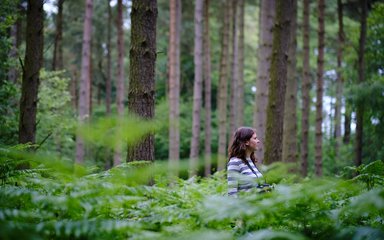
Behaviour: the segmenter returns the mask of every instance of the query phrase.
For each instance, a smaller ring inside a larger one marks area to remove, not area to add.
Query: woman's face
[[[260,141],[257,137],[256,133],[254,133],[250,139],[249,141],[248,139],[247,145],[249,149],[249,150],[253,151],[257,150],[258,146],[260,145]]]

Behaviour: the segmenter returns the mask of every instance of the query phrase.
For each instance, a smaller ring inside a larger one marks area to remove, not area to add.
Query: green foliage
[[[70,80],[66,75],[65,71],[49,71],[41,70],[40,73],[41,80],[39,88],[39,99],[37,117],[37,138],[36,142],[41,145],[38,150],[52,153],[55,152],[64,157],[71,158],[74,145],[76,121],[75,116],[70,104],[71,98],[69,91],[69,86]]]
[[[369,190],[373,188],[375,184],[382,185],[380,186],[384,185],[384,162],[380,160],[376,161],[375,161],[368,164],[367,165],[363,164],[357,167],[348,167],[345,169],[351,171],[357,176],[352,179],[354,180],[358,180],[364,182]]]
[[[0,145],[13,145],[17,143],[18,131],[18,124],[19,106],[18,108],[19,93],[17,90],[16,85],[12,83],[7,81],[0,85]]]
[[[10,64],[9,58],[8,54],[11,47],[11,42],[9,38],[8,31],[10,27],[14,24],[16,17],[16,7],[17,1],[9,0],[3,0],[0,6],[0,87],[6,79],[8,72]]]
[[[169,178],[167,163],[136,162],[124,164],[100,173],[92,173],[92,169],[60,164],[54,159],[47,157],[30,155],[11,149],[1,149],[0,154],[1,164],[22,160],[33,162],[33,168],[26,172],[20,172],[15,180],[6,182],[0,187],[0,238],[9,239],[17,235],[27,239],[85,238],[98,239],[189,239],[201,238],[206,239],[353,239],[372,239],[383,237],[384,189],[374,184],[369,191],[357,181],[334,179],[320,179],[301,182],[298,177],[289,176],[287,167],[277,165],[265,170],[267,175],[277,183],[274,191],[265,194],[245,193],[236,198],[226,196],[226,180],[224,172],[219,172],[209,178],[192,178],[188,180]],[[382,166],[376,165],[367,166],[363,172],[379,173]],[[288,175],[285,179],[272,177],[285,173]]]
[[[376,75],[378,74],[382,76],[384,69],[383,70],[384,62],[384,26],[382,20],[384,16],[384,3],[377,3],[374,4],[370,13],[367,20],[367,34],[366,55],[367,71],[369,75]]]
[[[344,75],[347,82],[345,95],[346,99],[346,104],[351,106],[354,112],[357,106],[362,106],[364,110],[363,129],[364,129],[363,140],[364,144],[363,149],[363,162],[368,163],[378,159],[384,159],[384,148],[382,143],[384,142],[384,113],[383,108],[384,104],[383,95],[384,88],[383,67],[384,54],[382,45],[384,41],[382,17],[384,3],[375,3],[369,13],[367,21],[367,35],[364,54],[365,62],[365,67],[364,82],[357,84],[358,74],[357,68],[358,58],[357,52],[360,33],[360,25],[356,22],[352,25],[350,21],[346,22],[346,27],[345,32],[348,33],[348,36],[344,53],[346,65],[351,67],[343,67],[345,70]]]

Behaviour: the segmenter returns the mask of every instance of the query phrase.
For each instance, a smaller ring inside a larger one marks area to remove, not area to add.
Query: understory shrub
[[[276,185],[272,192],[261,194],[254,192],[240,194],[237,198],[226,196],[226,172],[219,172],[208,178],[196,177],[184,180],[169,176],[168,164],[160,163],[140,162],[126,163],[106,171],[95,173],[91,167],[81,167],[45,157],[16,152],[9,149],[0,149],[0,162],[2,171],[10,171],[12,161],[28,160],[32,168],[27,171],[13,171],[11,179],[4,177],[0,189],[0,239],[24,238],[23,239],[191,239],[379,239],[384,237],[384,227],[383,223],[384,207],[383,172],[371,171],[366,167],[364,174],[371,175],[382,180],[366,186],[365,179],[357,177],[346,179],[326,178],[301,180],[285,171],[285,177],[278,178],[276,172],[283,172],[285,166],[281,164],[268,166],[266,174],[269,182]],[[376,169],[383,165],[383,161],[374,162]]]

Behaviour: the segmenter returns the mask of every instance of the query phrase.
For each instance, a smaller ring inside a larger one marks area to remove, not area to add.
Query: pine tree
[[[157,10],[157,0],[132,0],[131,23],[131,39],[130,56],[129,79],[128,109],[130,114],[134,114],[146,120],[153,119],[154,115],[155,79],[156,45],[156,26],[158,10]],[[139,141],[136,145],[128,147],[127,161],[142,160],[154,161],[154,134],[150,134]]]
[[[270,73],[271,79],[269,83],[269,92],[267,113],[266,146],[264,157],[265,163],[270,163],[282,160],[282,141],[283,133],[284,105],[287,77],[288,58],[287,54],[289,47],[289,42],[285,39],[290,39],[291,9],[293,2],[292,0],[276,0],[276,17],[273,32],[273,38],[271,68]]]
[[[91,92],[90,94],[91,86],[91,77],[90,73],[91,65],[91,40],[92,24],[93,4],[93,0],[86,0],[86,6],[84,22],[83,40],[82,47],[81,77],[80,81],[79,102],[79,123],[81,124],[88,120],[90,116],[90,106]],[[83,163],[85,154],[85,148],[83,139],[78,135],[76,141],[76,163]]]
[[[28,3],[27,17],[26,36],[26,46],[23,70],[22,88],[21,92],[19,126],[19,143],[35,143],[36,139],[36,118],[38,98],[38,91],[40,80],[39,72],[43,63],[43,51],[44,37],[43,33],[44,25],[44,19],[43,0],[30,0]]]

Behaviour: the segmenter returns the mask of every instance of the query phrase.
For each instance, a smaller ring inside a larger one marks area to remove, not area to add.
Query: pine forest
[[[3,0],[0,4],[0,239],[263,239],[301,239],[376,240],[384,237],[384,0]],[[240,159],[236,186],[236,196],[231,193],[233,157]],[[253,135],[239,143],[243,129],[251,129]]]

